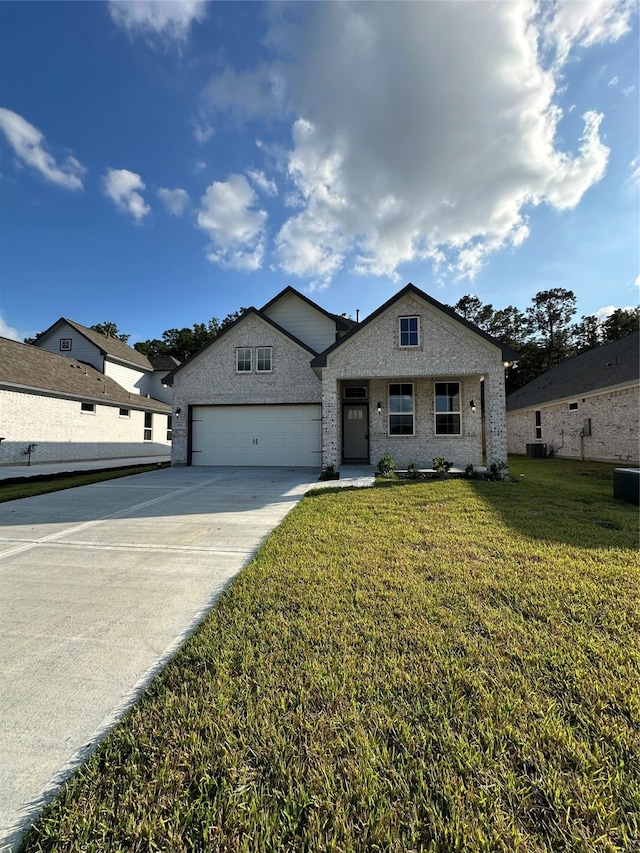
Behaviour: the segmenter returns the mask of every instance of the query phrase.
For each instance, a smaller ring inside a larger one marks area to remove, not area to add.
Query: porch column
[[[485,374],[485,418],[487,467],[496,462],[502,462],[507,463],[507,439],[505,389],[505,372],[502,363],[498,364]]]
[[[322,468],[332,465],[338,468],[340,459],[339,449],[340,445],[339,439],[338,384],[334,372],[324,369],[322,379]]]

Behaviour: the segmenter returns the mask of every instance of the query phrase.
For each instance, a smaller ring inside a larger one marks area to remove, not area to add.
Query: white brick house
[[[640,334],[636,333],[588,351],[551,369],[509,396],[507,402],[508,448],[510,453],[525,454],[529,445],[533,445],[532,454],[546,455],[607,461],[638,462],[640,435]]]
[[[166,403],[124,388],[112,378],[89,364],[67,356],[52,353],[37,347],[0,337],[0,465],[142,457],[168,456],[171,440],[171,407]]]
[[[504,366],[518,355],[415,287],[409,284],[360,324],[329,313],[290,287],[285,289],[260,310],[249,308],[236,322],[164,379],[173,385],[174,425],[173,464],[298,465],[318,467],[354,462],[375,464],[387,450],[403,468],[412,460],[421,467],[430,467],[433,456],[444,456],[456,466],[483,464],[483,429],[486,437],[486,462],[506,461],[507,447],[505,411]]]

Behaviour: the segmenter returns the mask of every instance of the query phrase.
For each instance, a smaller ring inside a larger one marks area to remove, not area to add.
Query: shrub
[[[393,475],[397,468],[397,465],[389,452],[385,452],[378,463],[378,472],[383,476],[388,476]]]
[[[421,475],[417,465],[414,461],[410,461],[407,467],[407,478],[415,480],[420,479]]]
[[[432,459],[433,467],[440,478],[446,478],[448,471],[452,467],[452,463],[448,462],[443,456],[437,456]]]

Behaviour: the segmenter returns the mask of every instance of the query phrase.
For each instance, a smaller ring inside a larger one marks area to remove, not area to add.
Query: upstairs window
[[[84,413],[90,413],[95,414],[95,404],[89,403],[83,403],[85,402],[81,403],[81,412]]]
[[[393,383],[389,385],[389,435],[414,435],[414,388],[413,383]]]
[[[436,382],[435,387],[435,435],[461,435],[460,382]]]
[[[569,409],[569,411],[574,411],[578,410],[578,403],[576,402],[571,402],[568,407]]]
[[[270,372],[272,368],[272,347],[256,347],[256,366],[257,372]]]
[[[419,346],[419,319],[416,315],[412,317],[403,317],[399,318],[399,343],[401,347],[415,347]]]
[[[249,347],[238,347],[236,350],[236,368],[237,372],[251,372],[252,368],[252,349]]]
[[[123,418],[129,418],[130,416],[130,409],[126,408],[120,408],[119,411],[119,416]]]
[[[152,441],[152,434],[153,414],[149,412],[145,412],[144,419],[144,436],[143,434],[144,441]]]
[[[72,338],[64,338],[60,340],[60,351],[64,352],[68,352],[72,350]]]

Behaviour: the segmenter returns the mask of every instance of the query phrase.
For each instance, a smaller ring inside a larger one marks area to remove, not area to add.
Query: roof
[[[174,369],[181,364],[177,359],[170,355],[149,355],[149,360],[154,370],[160,371],[165,370],[169,371]]]
[[[69,357],[49,352],[40,348],[0,337],[0,386],[11,390],[63,397],[102,404],[111,404],[129,408],[170,413],[172,408],[163,402],[137,394],[131,394],[112,379],[89,365]]]
[[[89,328],[67,318],[61,318],[39,336],[39,338],[54,331],[56,327],[64,323],[69,325],[100,349],[102,354],[126,362],[130,363],[147,370],[154,369],[148,357],[134,349],[124,342],[120,340]],[[38,346],[37,339],[34,346]]]
[[[354,326],[342,337],[311,361],[312,367],[325,367],[327,363],[327,356],[336,349],[348,341],[352,336],[379,316],[395,303],[409,293],[417,296],[500,349],[504,361],[515,361],[520,358],[520,354],[505,345],[459,315],[452,309],[434,299],[411,283],[409,283],[402,289],[360,323]]]
[[[312,356],[316,356],[317,352],[303,342],[262,312],[254,307],[249,307],[234,321],[228,325],[211,340],[193,354],[163,378],[163,384],[171,385],[176,374],[198,357],[203,352],[216,344],[227,334],[247,317],[253,315],[257,316],[286,337],[308,352]]]
[[[259,312],[265,312],[284,297],[291,294],[296,296],[302,300],[335,323],[337,331],[347,331],[357,324],[354,320],[338,315],[329,312],[295,289],[291,286],[287,286],[261,308]]]
[[[580,396],[612,387],[638,383],[640,376],[640,331],[617,340],[607,343],[572,358],[554,367],[507,397],[507,412],[537,406],[557,400]]]

